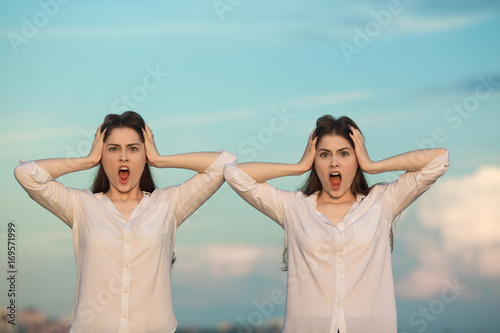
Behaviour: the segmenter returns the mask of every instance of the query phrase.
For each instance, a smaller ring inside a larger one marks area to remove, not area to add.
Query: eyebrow
[[[349,147],[344,147],[337,150],[338,151],[349,150],[353,150]],[[323,151],[330,152],[332,151],[326,148],[321,148],[319,149],[317,150],[319,151]]]
[[[115,146],[120,147],[121,145],[113,143],[109,143],[105,146]],[[138,145],[140,145],[140,143],[130,143],[132,144],[127,144],[126,147]]]

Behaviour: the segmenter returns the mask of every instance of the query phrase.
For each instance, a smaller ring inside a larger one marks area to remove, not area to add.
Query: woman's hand
[[[96,131],[94,141],[91,150],[88,155],[87,158],[90,162],[92,166],[93,167],[94,167],[100,164],[104,147],[104,137],[106,132],[106,128],[101,134],[101,130],[102,124],[101,124]]]
[[[351,131],[350,136],[354,143],[355,147],[355,151],[359,166],[365,172],[370,174],[373,173],[373,169],[374,163],[370,158],[367,151],[364,140],[363,136],[359,130],[351,126],[350,127]]]
[[[146,129],[143,129],[143,133],[145,142],[145,148],[146,152],[147,162],[150,166],[156,167],[160,167],[158,164],[159,158],[162,156],[158,153],[154,140],[154,136],[151,129],[150,130],[149,126],[145,125]]]
[[[298,163],[300,167],[301,171],[306,172],[310,170],[311,169],[315,159],[316,153],[316,147],[317,137],[313,139],[312,136],[313,138],[314,130],[310,135],[308,141],[307,146],[303,155],[301,159]]]

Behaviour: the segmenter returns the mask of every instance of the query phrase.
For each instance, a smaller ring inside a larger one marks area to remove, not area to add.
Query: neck
[[[110,200],[115,201],[120,201],[124,202],[129,201],[139,201],[143,198],[143,194],[141,190],[138,185],[133,189],[127,192],[121,192],[117,189],[112,186],[110,186],[110,188],[105,194]]]
[[[342,196],[338,197],[331,196],[330,194],[323,190],[319,193],[317,201],[320,202],[337,204],[350,203],[354,202],[356,199],[356,195],[354,195],[351,191],[345,192]]]

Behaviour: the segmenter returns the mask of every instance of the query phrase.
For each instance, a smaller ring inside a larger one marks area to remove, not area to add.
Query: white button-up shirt
[[[367,196],[359,195],[342,222],[335,225],[316,209],[319,191],[307,197],[301,192],[279,190],[266,183],[258,183],[233,163],[225,166],[224,175],[227,183],[245,200],[284,228],[288,253],[288,266],[286,311],[283,332],[312,333],[328,332],[355,333],[397,333],[397,318],[391,262],[390,229],[395,218],[434,183],[448,168],[448,151],[416,172],[406,172],[395,181],[387,184],[375,185]]]
[[[33,199],[53,213],[71,227],[76,258],[77,276],[74,319],[69,332],[101,333],[174,332],[177,326],[172,306],[171,283],[171,264],[177,228],[223,184],[223,165],[236,160],[236,156],[223,151],[204,173],[199,173],[180,185],[156,190],[151,193],[144,192],[143,198],[131,213],[128,220],[123,217],[109,198],[102,193],[93,194],[88,190],[80,190],[69,188],[56,181],[42,168],[33,162],[22,163],[14,170],[17,180]]]

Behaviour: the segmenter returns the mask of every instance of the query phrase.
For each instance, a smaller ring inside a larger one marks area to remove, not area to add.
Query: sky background
[[[3,187],[0,196],[0,304],[6,304],[6,234],[9,221],[16,223],[18,307],[38,307],[53,317],[72,316],[76,273],[70,228],[32,201],[16,182],[12,174],[18,160],[87,155],[93,134],[106,114],[134,110],[142,115],[153,131],[161,154],[224,149],[239,155],[239,161],[298,162],[319,115],[350,116],[363,131],[370,156],[376,160],[418,148],[444,147],[450,150],[451,168],[431,189],[404,212],[397,225],[393,264],[400,332],[499,332],[498,305],[500,301],[500,135],[500,4],[497,0],[301,1],[222,0],[218,1],[97,1],[0,1],[0,174]],[[244,202],[226,185],[178,230],[175,252],[178,259],[172,271],[175,314],[181,326],[215,326],[225,321],[249,327],[284,316],[284,304],[271,301],[276,292],[286,290],[280,263],[284,235],[279,226]],[[194,172],[182,170],[153,170],[158,186],[175,185],[189,178]],[[59,178],[66,186],[88,189],[95,171],[91,170]],[[269,183],[286,190],[296,190],[305,178],[301,176],[274,180]],[[368,177],[370,183],[395,180],[398,172]]]

